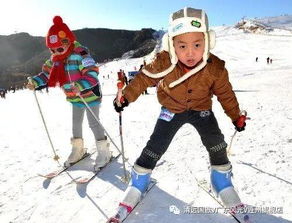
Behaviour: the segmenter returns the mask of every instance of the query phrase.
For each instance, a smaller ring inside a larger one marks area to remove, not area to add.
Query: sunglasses
[[[57,53],[56,52],[60,53],[64,52],[65,49],[62,47],[58,47],[60,48],[52,49],[51,47],[50,51],[53,53]]]

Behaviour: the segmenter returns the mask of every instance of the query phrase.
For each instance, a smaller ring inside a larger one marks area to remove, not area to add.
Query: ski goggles
[[[53,53],[62,53],[66,50],[62,47],[60,47],[56,48],[52,49],[54,48],[50,48],[50,51]]]

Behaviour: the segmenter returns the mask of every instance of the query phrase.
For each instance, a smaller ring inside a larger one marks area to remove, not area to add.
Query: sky
[[[292,0],[247,0],[243,1],[229,0],[149,0],[145,1],[139,0],[84,0],[80,1],[72,0],[10,0],[0,0],[1,9],[0,14],[0,35],[8,35],[20,32],[27,32],[34,36],[45,36],[52,23],[52,18],[56,15],[60,15],[68,26],[73,30],[85,28],[105,28],[116,29],[139,30],[143,28],[163,29],[167,29],[169,15],[174,12],[186,6],[203,9],[207,12],[211,26],[230,25],[237,23],[242,18],[246,16],[252,18],[256,17],[277,16],[285,14],[292,14]]]

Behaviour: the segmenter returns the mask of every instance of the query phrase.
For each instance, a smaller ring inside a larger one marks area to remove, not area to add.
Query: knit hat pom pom
[[[53,19],[54,26],[55,25],[61,25],[63,22],[62,18],[59,16],[55,16]]]

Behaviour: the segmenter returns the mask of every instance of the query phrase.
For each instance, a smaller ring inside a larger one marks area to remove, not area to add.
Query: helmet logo
[[[179,23],[179,24],[175,26],[172,30],[174,32],[175,32],[183,27],[183,23]]]
[[[201,27],[201,23],[199,21],[193,20],[191,21],[191,25],[197,27],[195,28],[200,28]]]

